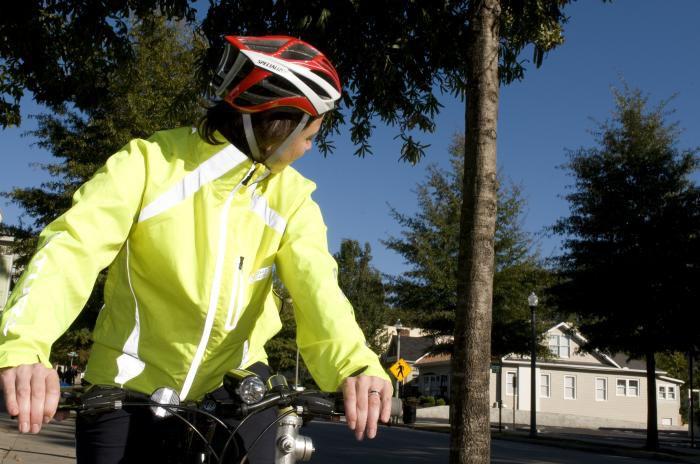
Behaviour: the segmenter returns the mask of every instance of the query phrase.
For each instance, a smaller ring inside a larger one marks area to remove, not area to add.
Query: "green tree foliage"
[[[269,364],[273,371],[279,372],[293,370],[295,367],[297,344],[296,346],[296,325],[294,317],[294,313],[293,302],[286,288],[276,274],[273,274],[273,287],[275,295],[280,299],[280,319],[282,323],[282,327],[279,333],[265,344],[265,348],[268,358]]]
[[[92,344],[92,333],[90,329],[86,328],[80,328],[68,332],[53,344],[50,359],[52,363],[67,365],[72,361],[83,370],[86,366]],[[71,357],[69,353],[76,353],[77,357]]]
[[[132,138],[149,136],[157,130],[195,123],[200,113],[195,73],[195,52],[192,45],[192,32],[173,24],[167,24],[161,17],[137,23],[131,30],[130,35],[136,57],[127,64],[119,67],[106,77],[107,88],[103,91],[95,90],[101,97],[91,108],[81,111],[64,106],[53,112],[37,116],[38,129],[30,133],[39,140],[37,144],[57,158],[57,162],[43,166],[52,176],[52,180],[36,188],[16,188],[9,193],[9,198],[22,207],[33,220],[31,227],[34,232],[42,228],[70,207],[73,193],[115,152]]]
[[[273,290],[280,303],[280,318],[282,326],[279,332],[265,344],[265,350],[268,356],[268,363],[273,372],[284,373],[291,382],[294,377],[297,365],[296,323],[294,313],[294,303],[288,291],[275,272],[273,274]],[[303,357],[299,356],[298,364],[299,378],[299,384],[303,385],[308,388],[318,389],[305,364]]]
[[[392,215],[403,228],[401,237],[391,237],[382,243],[402,256],[411,269],[391,279],[391,303],[407,312],[414,312],[414,320],[436,337],[452,335],[457,301],[457,263],[461,200],[464,165],[462,156],[464,137],[455,137],[450,149],[451,170],[445,170],[433,165],[429,166],[426,181],[416,187],[419,211],[412,217],[392,209]],[[533,239],[521,226],[526,203],[519,185],[500,181],[499,185],[496,229],[494,246],[495,252],[495,265],[493,298],[492,355],[497,356],[513,352],[530,353],[530,327],[527,297],[531,291],[538,291],[547,286],[551,279],[550,273],[542,266],[533,248]],[[451,342],[440,348],[452,350]],[[546,303],[539,307],[546,309]]]
[[[683,381],[684,383],[680,388],[680,413],[683,420],[687,421],[689,416],[688,413],[689,405],[687,399],[689,396],[690,383],[689,368],[689,353],[672,352],[666,353],[658,353],[656,356],[656,363],[659,369],[666,371],[669,376]],[[700,388],[700,363],[695,352],[693,360],[693,376],[692,389],[696,389]],[[697,393],[694,393],[694,411],[695,419],[700,418],[700,404],[698,404]]]
[[[130,29],[134,19],[146,19],[158,13],[168,18],[193,20],[195,11],[189,6],[187,0],[115,0],[108,2],[87,2],[76,0],[49,1],[27,0],[19,2],[4,3],[0,22],[0,128],[20,124],[19,99],[28,91],[37,102],[59,110],[69,101],[79,111],[88,111],[95,107],[110,89],[110,78],[113,72],[130,61],[137,55]]]
[[[362,248],[356,240],[342,239],[339,252],[334,255],[338,265],[338,279],[340,287],[354,308],[356,319],[366,338],[369,345],[375,352],[380,353],[386,342],[386,336],[381,333],[386,317],[385,289],[382,280],[381,273],[371,265],[371,248],[367,242]]]
[[[592,347],[612,352],[622,351],[638,358],[646,358],[649,394],[648,447],[658,447],[656,430],[655,353],[687,350],[698,344],[697,330],[687,321],[693,320],[693,309],[697,300],[700,264],[700,188],[690,180],[698,165],[697,150],[678,149],[679,126],[667,122],[666,101],[650,109],[647,97],[638,91],[626,87],[614,93],[616,106],[611,119],[601,124],[595,134],[596,146],[573,151],[566,166],[574,178],[573,191],[566,196],[570,206],[570,215],[559,220],[553,229],[564,236],[564,252],[559,261],[564,281],[554,288],[561,305],[581,317],[581,331],[586,334]]]
[[[22,208],[33,219],[30,225],[9,230],[14,235],[21,238],[15,251],[23,255],[20,264],[29,258],[34,249],[37,232],[70,207],[73,193],[115,152],[132,138],[147,137],[157,130],[195,123],[200,115],[195,62],[199,43],[193,40],[193,33],[181,24],[168,23],[161,17],[137,22],[130,28],[129,39],[135,55],[129,62],[113,70],[105,79],[106,89],[97,91],[100,97],[92,107],[79,111],[74,108],[63,107],[51,113],[38,116],[38,129],[31,134],[39,139],[38,145],[52,153],[57,162],[44,166],[52,175],[52,179],[39,187],[18,188],[3,194]],[[102,286],[105,276],[101,276],[81,316],[72,325],[71,330],[92,326],[102,302]]]
[[[362,249],[356,240],[344,239],[341,243],[340,251],[334,255],[338,263],[338,277],[339,285],[354,308],[357,321],[366,337],[370,347],[378,353],[386,342],[381,332],[385,316],[385,292],[380,273],[371,266],[371,250],[368,243]],[[289,372],[294,371],[296,364],[296,323],[294,317],[293,301],[284,285],[275,275],[274,286],[275,292],[284,303],[280,310],[280,318],[282,322],[282,328],[278,334],[265,345],[270,365],[274,370]],[[304,362],[300,357],[300,376],[302,383],[309,378]]]
[[[471,38],[470,19],[480,2],[466,1],[425,2],[416,0],[401,2],[387,0],[368,2],[351,0],[273,1],[245,0],[223,0],[212,7],[202,25],[202,29],[213,47],[208,55],[208,68],[212,69],[219,58],[223,34],[256,35],[282,33],[300,37],[318,46],[334,62],[345,85],[342,105],[351,112],[333,114],[319,140],[320,149],[332,150],[333,145],[324,137],[346,122],[351,123],[351,139],[357,147],[356,154],[362,156],[372,153],[369,141],[375,127],[375,119],[396,127],[403,144],[400,158],[415,163],[424,155],[426,147],[415,134],[415,130],[431,132],[435,130],[435,118],[441,108],[436,91],[464,98],[467,87],[466,69],[471,60],[467,45]],[[526,60],[519,56],[526,45],[533,44],[533,62],[539,67],[546,52],[563,42],[561,22],[566,19],[560,9],[568,0],[505,0],[501,2],[500,26],[501,32],[500,76],[503,84],[524,78]]]

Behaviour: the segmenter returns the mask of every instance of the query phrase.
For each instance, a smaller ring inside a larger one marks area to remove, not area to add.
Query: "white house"
[[[623,353],[612,357],[596,352],[591,354],[579,352],[579,348],[587,340],[567,323],[561,323],[547,330],[546,339],[551,357],[537,360],[536,377],[538,424],[547,425],[597,428],[602,426],[646,428],[647,400],[647,384],[645,362],[629,359]],[[499,421],[498,401],[500,389],[501,406],[500,417],[504,423],[529,424],[531,372],[529,357],[512,354],[500,359],[492,368],[490,375],[490,399],[492,407],[492,421]],[[450,356],[426,354],[414,362],[419,374],[413,383],[423,395],[450,397]],[[682,425],[680,413],[680,388],[683,382],[668,376],[665,371],[656,370],[656,393],[659,427],[674,427]]]
[[[15,255],[11,254],[9,250],[9,245],[11,245],[14,240],[12,237],[0,236],[0,309],[3,308],[9,296],[11,280],[14,265]]]

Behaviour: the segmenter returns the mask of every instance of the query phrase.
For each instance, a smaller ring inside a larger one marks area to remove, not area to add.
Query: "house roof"
[[[427,353],[418,359],[415,364],[420,366],[425,365],[440,363],[449,362],[451,359],[451,353],[439,353],[437,354]]]
[[[631,359],[627,353],[618,352],[613,355],[609,356],[596,349],[590,354],[603,359],[614,366],[623,369],[646,370],[646,362],[643,360],[635,359]],[[551,328],[548,332],[554,329],[562,329],[584,343],[587,343],[587,339],[577,330],[568,323],[562,322]],[[665,373],[667,372],[657,368],[656,373]],[[557,360],[552,361],[557,363]]]
[[[548,330],[547,333],[557,329],[561,331],[569,334],[576,339],[580,345],[583,344],[588,343],[588,340],[577,330],[570,324],[565,322],[561,322]],[[604,363],[608,363],[618,368],[622,367],[618,362],[609,356],[603,353],[599,349],[594,349],[590,354],[597,358]]]
[[[617,353],[611,357],[619,364],[621,368],[635,369],[644,370],[646,369],[646,362],[643,360],[633,359],[629,359],[629,355],[625,353]],[[664,372],[662,371],[657,369],[657,372]]]
[[[412,337],[402,336],[400,342],[400,357],[409,362],[414,362],[427,353],[434,344],[433,337]],[[392,336],[390,343],[390,347],[387,353],[388,358],[396,357],[396,337]]]

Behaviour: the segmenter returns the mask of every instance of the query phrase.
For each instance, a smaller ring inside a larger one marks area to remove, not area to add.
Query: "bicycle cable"
[[[203,435],[195,425],[180,414],[174,411],[177,409],[193,413],[201,413],[214,419],[223,425],[227,429],[224,423],[214,416],[210,414],[195,408],[183,407],[176,405],[164,405],[159,403],[151,402],[154,404],[143,403],[130,402],[126,403],[123,403],[123,406],[157,406],[167,410],[175,417],[179,419],[187,425],[203,442],[218,462],[220,460],[219,455],[217,454],[207,438]]]
[[[230,435],[223,448],[222,453],[222,459],[226,454],[226,452],[232,440],[236,450],[236,457],[240,453],[240,449],[237,443],[234,438],[238,431],[249,418],[254,416],[263,410],[257,410],[245,416],[233,430]]]

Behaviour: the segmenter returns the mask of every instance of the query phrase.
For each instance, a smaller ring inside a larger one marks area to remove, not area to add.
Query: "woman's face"
[[[278,173],[298,159],[302,157],[312,146],[312,141],[320,129],[323,118],[318,118],[301,131],[297,137],[293,139],[284,151],[275,160],[265,161],[265,165],[269,168],[272,173]],[[269,151],[273,153],[277,147],[270,147]]]

